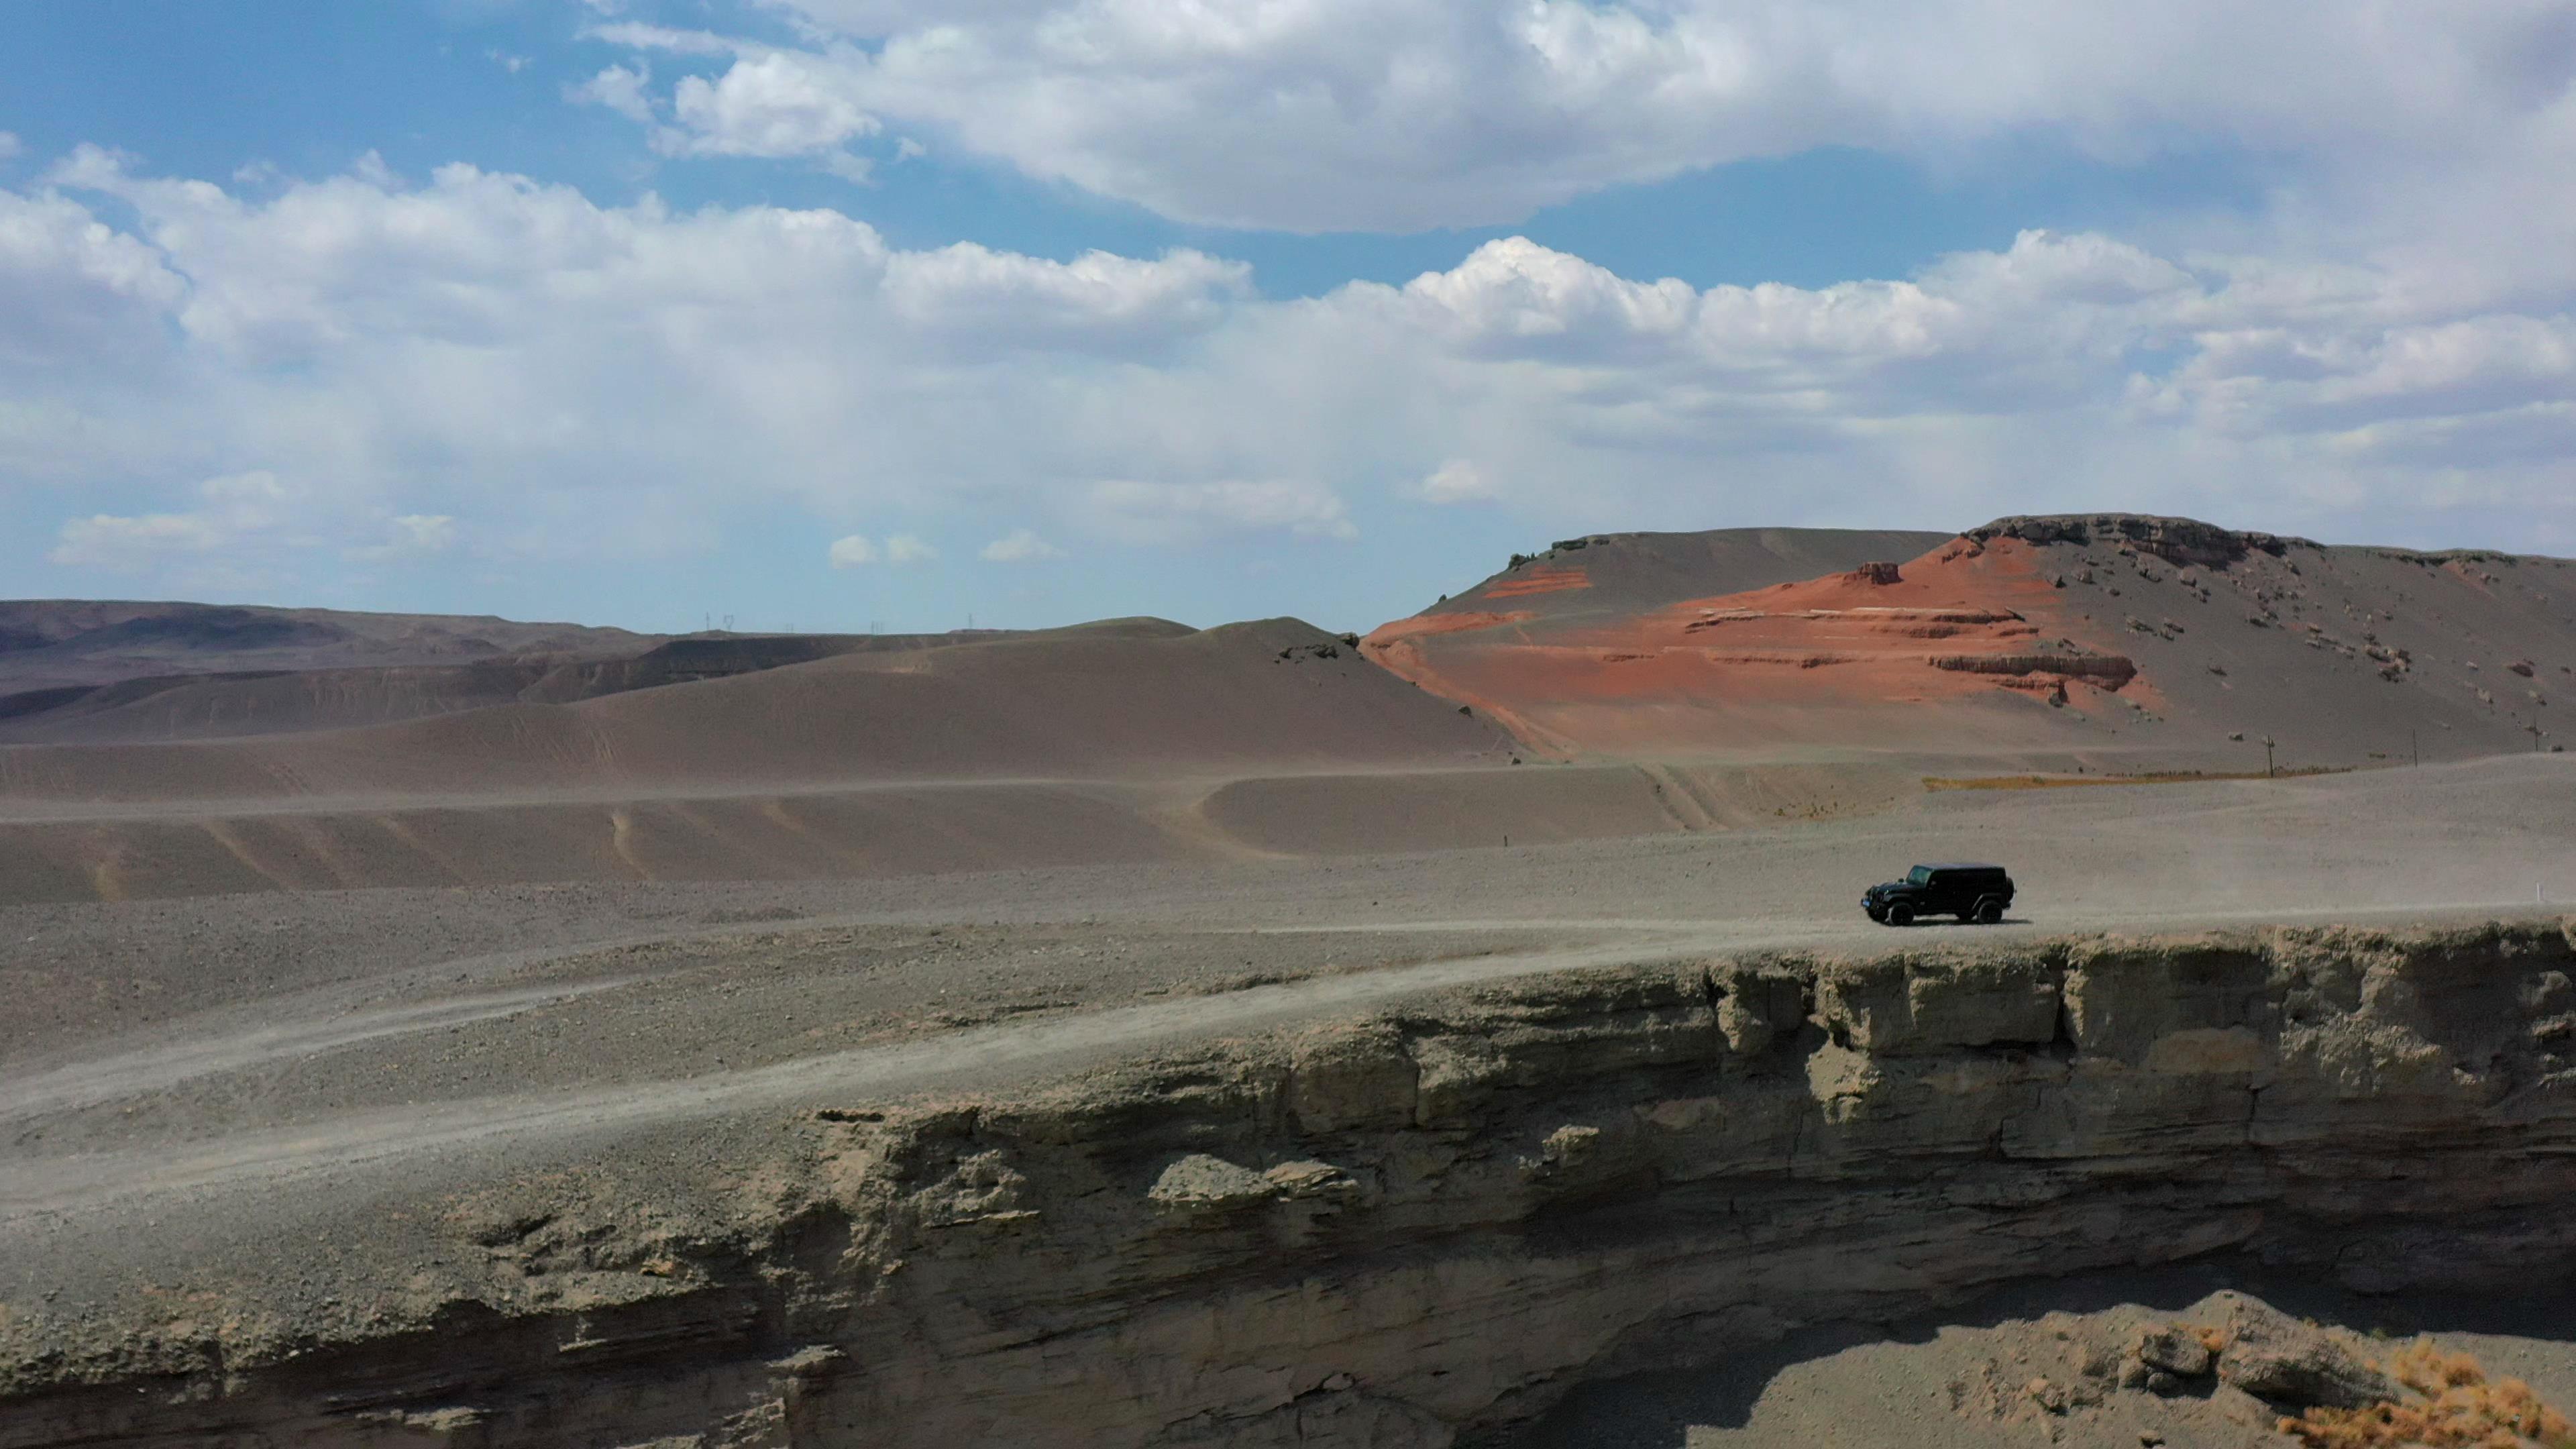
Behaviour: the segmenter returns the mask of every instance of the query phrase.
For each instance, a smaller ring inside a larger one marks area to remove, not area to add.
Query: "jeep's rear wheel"
[[[1910,926],[1914,919],[1914,910],[1907,904],[1893,904],[1888,907],[1885,918],[1886,924],[1897,927]]]
[[[2003,915],[2003,908],[2001,902],[1989,896],[1978,903],[1972,914],[1975,923],[1989,925],[1999,923]]]

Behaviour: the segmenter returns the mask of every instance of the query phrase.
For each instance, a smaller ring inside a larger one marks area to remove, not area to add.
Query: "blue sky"
[[[1523,3],[790,0],[397,0],[371,5],[25,0],[9,18],[16,75],[0,115],[0,594],[216,598],[559,617],[671,630],[730,613],[741,628],[927,628],[1155,613],[1199,623],[1284,612],[1360,629],[1480,578],[1508,553],[1570,532],[1770,524],[1965,527],[2005,512],[2130,507],[2344,540],[2576,550],[2576,203],[2544,179],[2576,157],[2576,9],[2382,5],[2375,26],[2185,2],[2157,15],[2030,4]]]

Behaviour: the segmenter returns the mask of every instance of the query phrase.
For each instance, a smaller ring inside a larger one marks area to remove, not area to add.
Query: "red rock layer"
[[[1961,537],[1906,563],[1876,562],[1848,572],[1746,592],[1687,600],[1642,614],[1533,623],[1527,614],[1441,614],[1396,621],[1368,636],[1369,655],[1419,685],[1488,712],[1536,748],[1564,753],[1654,745],[1763,743],[1718,737],[1734,725],[1767,733],[1846,732],[1873,710],[2033,694],[2056,706],[2147,690],[2130,658],[2084,636],[2105,631],[2073,614],[2034,544],[2009,536],[1980,540]],[[1503,586],[1522,592],[1579,588],[1580,564],[1561,564]]]

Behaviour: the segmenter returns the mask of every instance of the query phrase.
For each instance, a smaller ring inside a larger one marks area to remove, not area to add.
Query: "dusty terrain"
[[[2282,1443],[2221,1392],[2149,1393],[2097,1372],[2146,1321],[2233,1287],[2345,1326],[2450,1332],[2557,1394],[2575,1370],[2568,1039],[2576,1021],[2576,764],[2525,732],[2576,646],[2558,562],[2331,549],[2177,524],[2018,521],[1958,537],[1758,532],[1576,540],[1356,646],[1291,619],[1200,630],[1141,619],[1009,637],[742,641],[495,637],[508,659],[351,665],[327,650],[397,647],[341,619],[216,620],[254,653],[303,628],[350,628],[299,667],[242,670],[197,617],[200,675],[129,676],[19,714],[0,760],[0,1379],[0,1444],[824,1444],[878,1442],[1768,1444],[1911,1434],[1923,1443]],[[2006,862],[2023,896],[2003,926],[1871,926],[1856,896],[1916,859]],[[2289,764],[2337,772],[2264,779],[2264,734]]]
[[[2184,929],[2300,920],[2402,923],[2541,913],[2576,898],[2576,770],[2546,756],[2285,781],[1927,793],[1868,817],[1646,839],[1350,858],[1091,867],[840,883],[630,884],[253,895],[0,909],[10,996],[0,1192],[0,1297],[14,1322],[108,1372],[169,1372],[166,1350],[119,1356],[169,1328],[173,1303],[228,1304],[255,1283],[260,1324],[235,1320],[236,1350],[285,1323],[332,1338],[448,1302],[491,1256],[460,1226],[482,1194],[633,1205],[684,1238],[742,1230],[741,1190],[792,1150],[816,1109],[1037,1092],[1254,1033],[1278,1033],[1484,983],[1798,947],[1864,955],[1891,942],[1851,905],[1858,887],[1919,856],[1992,855],[2015,862],[2026,897],[2003,928],[1918,927],[1906,944],[1989,948],[2095,930]]]

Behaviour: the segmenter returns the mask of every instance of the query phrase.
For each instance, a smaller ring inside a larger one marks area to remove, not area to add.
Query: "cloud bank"
[[[1602,187],[1659,180],[1695,168],[1839,145],[1952,162],[1982,146],[2044,137],[2106,162],[2228,148],[2287,159],[2319,194],[2358,204],[2392,190],[2512,185],[2568,160],[2576,12],[2559,0],[2465,7],[2436,0],[2378,0],[2356,7],[2249,6],[2202,0],[2112,8],[2026,0],[1934,0],[1893,8],[1867,0],[1533,0],[1470,6],[1442,0],[1294,0],[1176,5],[1166,0],[773,0],[807,39],[791,47],[628,23],[592,32],[633,51],[722,59],[719,78],[681,81],[670,106],[687,148],[829,149],[882,128],[936,136],[943,144],[1192,222],[1313,231],[1503,224]],[[2533,197],[2563,229],[2569,202]]]
[[[970,244],[907,251],[838,210],[600,204],[572,189],[456,164],[408,181],[376,165],[250,193],[82,149],[0,199],[0,464],[21,510],[50,514],[59,567],[176,578],[212,559],[290,581],[302,571],[423,559],[657,558],[704,548],[712,522],[749,502],[815,518],[816,564],[1027,562],[1082,540],[1122,548],[1336,547],[1444,504],[1495,507],[1545,530],[1743,522],[1971,521],[2020,508],[2148,508],[2347,538],[2472,531],[2527,548],[2576,545],[2576,332],[2549,258],[2471,276],[2402,250],[2378,256],[2160,249],[2106,235],[2026,231],[2007,248],[1946,256],[1909,277],[1731,288],[1631,277],[1519,238],[1497,241],[1399,286],[1353,283],[1314,300],[1266,300],[1243,264],[1195,251],[1050,260]]]

